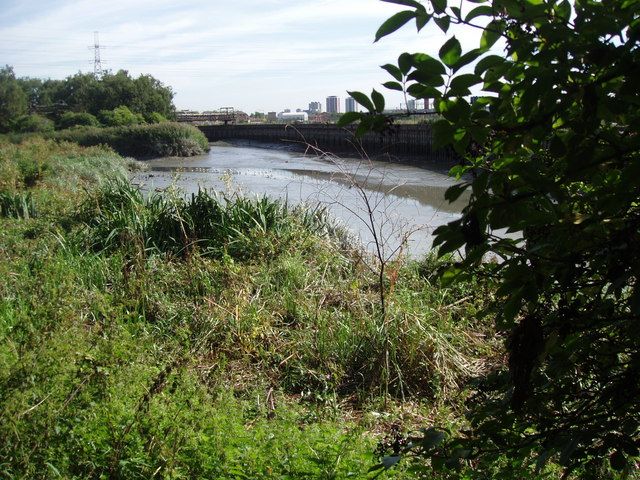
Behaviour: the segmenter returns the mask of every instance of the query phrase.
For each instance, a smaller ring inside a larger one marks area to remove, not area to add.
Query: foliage
[[[24,104],[21,111],[10,114],[11,119],[25,111],[27,98],[30,105],[54,113],[53,107],[58,106],[77,113],[85,112],[97,116],[103,111],[111,111],[123,105],[135,113],[150,119],[156,112],[166,118],[172,118],[175,111],[172,90],[150,75],[142,75],[137,78],[132,78],[127,71],[121,70],[115,73],[107,72],[101,78],[89,73],[78,73],[63,80],[45,80],[29,78],[21,78],[16,80],[10,67],[6,67],[5,71],[11,79],[12,85],[20,87],[19,92]]]
[[[110,110],[101,110],[99,115],[102,122],[104,124],[111,127],[128,126],[145,123],[144,116],[141,114],[135,114],[126,106],[122,105]]]
[[[53,133],[51,137],[56,139],[73,142],[83,146],[107,145],[122,155],[138,158],[148,158],[168,156],[190,156],[202,154],[209,150],[208,140],[201,131],[190,125],[166,122],[152,125],[138,125],[104,128],[75,128]]]
[[[9,66],[5,66],[0,71],[0,133],[5,132],[10,130],[12,120],[26,113],[27,107],[27,97],[20,87],[12,68]]]
[[[39,215],[35,218],[0,217],[0,439],[0,476],[14,478],[364,478],[373,458],[374,432],[385,431],[390,418],[434,415],[434,404],[397,407],[396,411],[378,414],[381,338],[375,318],[375,282],[358,255],[343,250],[322,210],[289,210],[280,202],[231,198],[227,202],[203,192],[193,197],[142,195],[124,183],[129,163],[104,147],[82,148],[75,144],[32,138],[21,144],[0,144],[0,190],[30,195]],[[483,286],[444,288],[434,283],[434,273],[442,264],[431,257],[422,263],[397,268],[397,281],[389,299],[389,318],[397,327],[392,339],[397,360],[393,367],[393,393],[410,399],[428,392],[438,405],[458,394],[454,388],[478,368],[479,356],[487,357],[493,347],[478,332],[491,336],[485,325],[467,320],[483,301],[469,298],[470,292]],[[28,186],[21,163],[43,173]],[[399,469],[392,478],[413,478]],[[184,249],[183,227],[192,242]]]
[[[168,120],[165,116],[158,112],[152,112],[152,113],[145,116],[145,119],[147,123],[155,124],[160,123],[167,122]]]
[[[104,187],[94,198],[88,199],[83,217],[87,219],[87,229],[88,241],[92,249],[109,250],[133,247],[146,254],[162,252],[178,256],[188,256],[197,251],[200,255],[220,258],[227,256],[236,259],[246,259],[256,257],[274,257],[294,239],[314,231],[326,230],[321,215],[304,215],[300,212],[290,212],[284,203],[264,197],[253,200],[243,197],[226,198],[201,190],[187,200],[177,195],[152,193],[145,197],[140,190],[127,182],[120,181]],[[292,220],[299,215],[305,222],[298,225]]]
[[[12,130],[19,133],[41,133],[52,132],[54,129],[54,122],[43,116],[36,114],[29,114],[31,115],[26,115],[16,118],[12,123]]]
[[[433,125],[436,143],[455,147],[463,161],[450,172],[464,182],[448,190],[446,197],[452,201],[468,188],[473,192],[461,219],[435,231],[441,255],[462,249],[460,262],[443,275],[448,281],[466,281],[471,274],[494,278],[500,284],[494,306],[498,327],[507,334],[508,366],[483,380],[469,414],[473,429],[465,436],[449,436],[430,429],[413,448],[430,459],[433,469],[470,465],[486,475],[498,464],[498,456],[507,453],[511,463],[543,469],[549,461],[563,466],[566,476],[577,470],[581,478],[609,478],[612,469],[626,475],[634,470],[640,447],[640,402],[638,331],[640,316],[640,289],[637,276],[640,269],[640,138],[637,133],[640,125],[640,1],[476,0],[460,4],[441,1],[387,0],[407,8],[383,23],[376,35],[376,41],[414,20],[419,30],[432,22],[446,34],[451,24],[481,29],[480,46],[465,53],[454,35],[443,43],[437,59],[424,53],[403,53],[396,64],[382,66],[394,78],[384,86],[418,98],[433,99],[442,118]],[[370,98],[353,91],[352,96],[370,112],[350,115],[343,123],[361,120],[361,130],[385,126],[380,95],[375,90]],[[465,98],[474,89],[482,92],[473,104]],[[499,259],[497,263],[482,263],[489,253]],[[504,49],[504,56],[490,50],[493,45]]]
[[[30,192],[5,192],[0,190],[0,217],[22,218],[26,219],[36,217],[36,212],[32,196]]]
[[[81,126],[96,127],[100,126],[100,123],[96,117],[90,113],[84,112],[76,113],[78,112],[67,112],[62,114],[56,126],[60,129],[67,129],[76,126]]]

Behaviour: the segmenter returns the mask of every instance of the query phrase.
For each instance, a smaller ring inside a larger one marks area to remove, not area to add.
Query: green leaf
[[[523,287],[521,287],[509,294],[507,300],[504,305],[503,310],[503,315],[504,319],[507,323],[511,323],[519,312],[521,308],[522,303],[523,291]]]
[[[398,58],[398,65],[400,70],[403,75],[407,75],[411,69],[413,65],[413,56],[408,53],[402,53]]]
[[[455,64],[452,68],[453,68],[454,72],[474,61],[484,53],[483,49],[474,49],[461,56],[459,60]]]
[[[440,48],[439,52],[439,56],[443,63],[448,66],[451,67],[460,59],[462,51],[460,43],[455,36],[450,39]]]
[[[419,32],[428,24],[432,17],[432,16],[425,12],[423,13],[418,13],[416,16],[416,23],[417,31]]]
[[[373,113],[375,110],[374,104],[369,99],[366,95],[360,92],[356,91],[348,91],[347,93],[357,101],[361,105],[368,110]]]
[[[440,14],[445,12],[447,5],[447,0],[431,0],[431,3],[433,8],[436,13]]]
[[[339,126],[345,126],[361,119],[362,114],[358,112],[348,112],[341,115],[337,122],[338,127]]]
[[[491,68],[499,66],[504,65],[506,61],[503,57],[496,55],[489,55],[478,62],[474,70],[477,75],[481,75],[483,73],[487,70]]]
[[[451,20],[449,16],[444,16],[442,17],[434,18],[434,22],[439,26],[441,30],[445,33],[448,31],[450,24]]]
[[[433,130],[434,148],[438,149],[453,142],[453,137],[456,129],[449,121],[445,120],[440,120],[436,122],[432,125]]]
[[[463,183],[461,184],[453,185],[446,190],[445,194],[445,198],[449,203],[453,203],[466,191],[469,186],[469,183]]]
[[[391,81],[389,82],[382,83],[384,84],[382,85],[386,88],[391,90],[404,91],[403,87],[400,83]]]
[[[372,121],[369,117],[365,117],[361,116],[361,121],[359,125],[357,126],[355,134],[356,137],[359,138],[363,136],[372,129]]]
[[[403,74],[402,73],[398,67],[392,64],[386,64],[381,66],[381,68],[387,71],[393,78],[399,82],[402,82],[403,78]]]
[[[434,428],[430,428],[425,430],[423,434],[423,438],[421,440],[421,445],[425,450],[429,450],[441,444],[447,437],[447,432]],[[447,275],[447,273],[457,275],[460,271],[452,270],[447,270],[444,275]]]
[[[374,103],[375,108],[376,112],[381,113],[384,111],[385,104],[385,100],[383,95],[374,89],[372,91],[371,97]]]
[[[407,10],[406,11],[402,11],[395,14],[384,22],[379,28],[375,36],[375,42],[379,41],[382,38],[394,32],[403,26],[416,16],[416,12]]]
[[[474,8],[469,12],[465,18],[465,22],[469,22],[475,18],[482,16],[493,16],[494,12],[492,7],[487,5],[483,5]]]
[[[402,458],[399,456],[385,456],[387,457],[383,457],[382,462],[381,462],[385,469],[389,469],[396,465],[400,460]]]
[[[440,98],[442,95],[440,91],[433,87],[429,85],[418,84],[414,84],[409,86],[407,90],[408,93],[415,98],[425,99],[434,98]]]
[[[436,59],[427,54],[422,53],[412,54],[411,58],[412,66],[421,71],[427,72],[433,74],[442,75],[446,73],[446,69],[442,63]]]
[[[571,4],[568,0],[563,0],[558,4],[554,6],[554,10],[557,16],[565,20],[569,20],[571,16],[572,9]]]
[[[469,94],[469,87],[481,83],[482,79],[478,76],[474,74],[464,74],[457,76],[451,81],[450,85],[451,93],[460,96]]]
[[[406,78],[409,80],[414,80],[420,84],[420,85],[432,87],[432,88],[437,87],[443,86],[445,83],[443,77],[440,75],[436,75],[426,72],[419,70],[415,70]]]
[[[502,32],[503,25],[501,21],[497,20],[493,20],[486,26],[481,37],[480,46],[483,49],[488,49],[492,47],[497,41],[500,37]]]

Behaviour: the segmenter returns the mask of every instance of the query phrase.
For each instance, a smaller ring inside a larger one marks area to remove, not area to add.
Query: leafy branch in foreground
[[[611,469],[625,476],[633,471],[640,447],[640,353],[637,340],[640,315],[640,201],[640,114],[640,1],[473,0],[450,6],[445,0],[386,0],[408,8],[393,16],[378,29],[376,42],[414,19],[419,31],[432,21],[445,33],[455,24],[482,29],[479,47],[465,53],[454,35],[441,46],[437,59],[424,53],[402,53],[396,66],[384,66],[394,79],[385,86],[420,99],[432,99],[442,118],[433,125],[436,145],[452,145],[464,160],[450,173],[471,183],[451,188],[446,197],[452,201],[470,186],[472,195],[460,219],[436,230],[440,255],[462,250],[460,262],[444,275],[449,281],[463,281],[471,275],[493,276],[500,284],[495,305],[499,328],[507,334],[508,366],[481,381],[468,413],[472,429],[464,436],[439,437],[438,454],[424,449],[420,456],[430,458],[429,468],[474,468],[477,474],[489,474],[506,456],[509,465],[541,471],[549,464],[559,464],[566,478],[574,472],[582,478],[611,477]],[[374,103],[352,94],[369,112],[343,117],[343,124],[361,120],[361,131],[385,125]],[[472,89],[482,91],[474,103],[465,99]],[[503,56],[489,50],[502,38]],[[500,259],[498,263],[483,263],[488,254]]]

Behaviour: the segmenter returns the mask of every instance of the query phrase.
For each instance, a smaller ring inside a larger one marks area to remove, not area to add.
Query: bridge
[[[235,123],[241,116],[247,116],[242,112],[236,112],[233,107],[224,107],[216,111],[199,113],[201,112],[177,112],[176,117],[177,121],[180,122],[201,124],[212,123],[221,123],[226,125]]]

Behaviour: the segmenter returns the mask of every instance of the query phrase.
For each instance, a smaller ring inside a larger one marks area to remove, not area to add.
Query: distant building
[[[308,108],[308,112],[310,115],[322,113],[322,106],[321,102],[310,102]]]
[[[340,113],[340,101],[339,97],[335,96],[330,96],[326,98],[326,112],[330,114]]]
[[[435,112],[435,104],[433,99],[425,99],[424,104],[424,110],[428,112]]]
[[[279,121],[292,122],[304,122],[308,121],[308,114],[305,112],[291,112],[286,110],[278,114],[277,117]]]
[[[349,97],[345,99],[345,112],[356,112],[358,111],[357,104],[354,98],[350,97]]]
[[[276,122],[278,119],[277,112],[268,112],[267,115],[267,121],[270,122]]]
[[[412,112],[417,110],[416,105],[416,100],[414,99],[411,99],[407,100],[407,110]]]

